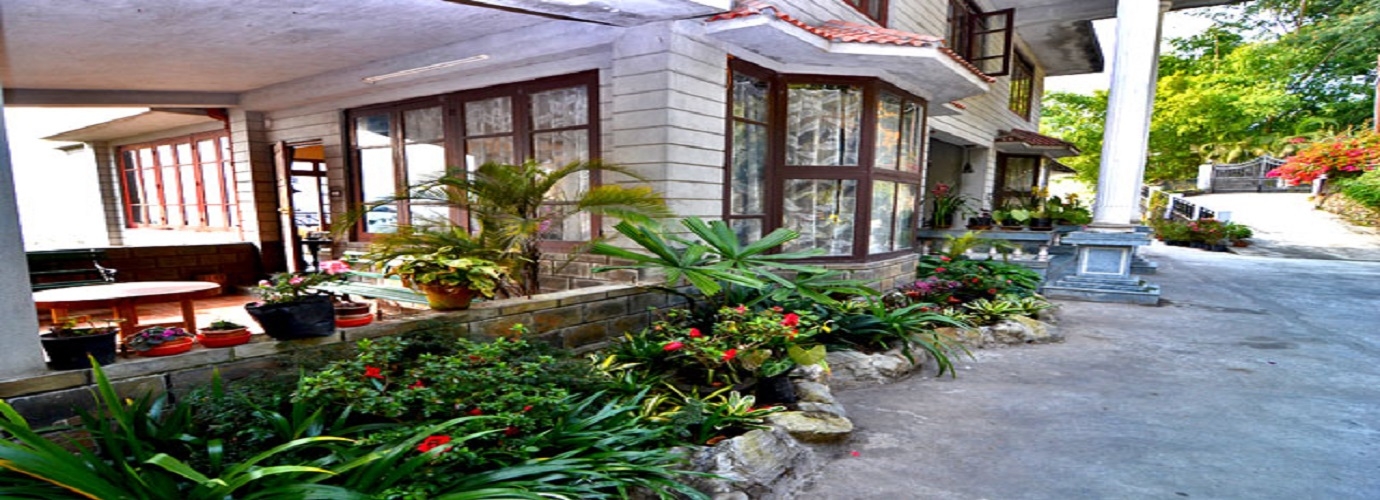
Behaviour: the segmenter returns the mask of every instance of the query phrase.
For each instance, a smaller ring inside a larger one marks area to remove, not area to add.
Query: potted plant
[[[1062,200],[1058,196],[1051,197],[1051,200],[1059,205],[1059,208],[1056,222],[1062,225],[1079,226],[1085,225],[1092,222],[1092,214],[1090,209],[1083,205],[1076,194],[1070,194]]]
[[[1030,216],[1029,226],[1032,231],[1051,231],[1054,227],[1054,218],[1061,212],[1061,207],[1057,197],[1047,199],[1037,196],[1033,198],[1033,205]]]
[[[140,356],[151,357],[168,356],[187,352],[193,347],[195,340],[193,335],[180,327],[151,327],[142,330],[126,339],[126,344]]]
[[[1170,246],[1188,246],[1190,234],[1187,224],[1179,221],[1166,221],[1156,226],[1156,233],[1161,236],[1164,242]]]
[[[244,344],[250,341],[251,334],[246,326],[224,320],[216,320],[206,327],[201,329],[197,337],[198,342],[207,348],[220,348]]]
[[[1224,231],[1225,236],[1234,247],[1245,247],[1249,245],[1247,239],[1253,237],[1253,231],[1249,226],[1232,222],[1225,223]]]
[[[992,228],[994,224],[994,218],[990,213],[983,211],[977,215],[968,219],[967,229],[974,230],[988,230]]]
[[[452,310],[467,309],[475,297],[493,297],[496,289],[503,280],[506,272],[505,268],[493,261],[472,256],[457,247],[439,247],[433,253],[400,255],[384,263],[384,272],[389,275],[397,275],[427,296],[429,306],[436,310]]]
[[[933,206],[933,227],[939,229],[946,229],[952,227],[954,216],[968,212],[968,199],[962,195],[954,193],[951,186],[940,182],[931,191]]]
[[[259,283],[255,290],[262,300],[245,306],[251,317],[263,327],[265,333],[274,339],[283,340],[328,336],[335,333],[334,308],[329,294],[315,290],[315,286],[331,281],[342,280],[348,267],[336,260],[321,266],[323,272],[304,274],[279,273]]]
[[[118,327],[111,324],[98,328],[89,316],[64,318],[61,325],[54,325],[49,333],[40,335],[41,344],[47,355],[49,368],[56,370],[66,370],[87,368],[91,366],[90,358],[103,365],[115,363]],[[104,320],[113,323],[120,320]],[[87,327],[77,327],[84,323]]]

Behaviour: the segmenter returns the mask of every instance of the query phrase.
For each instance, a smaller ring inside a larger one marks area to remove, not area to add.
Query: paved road
[[[858,430],[848,443],[821,451],[828,460],[823,473],[799,499],[1380,499],[1380,263],[1264,258],[1155,246],[1145,251],[1162,269],[1152,280],[1162,285],[1168,304],[1160,307],[1064,302],[1060,317],[1066,343],[980,351],[960,369],[958,379],[913,378],[893,385],[839,392]]]
[[[1244,255],[1322,259],[1380,261],[1380,233],[1372,228],[1352,226],[1333,214],[1320,210],[1315,210],[1306,193],[1273,193],[1267,194],[1241,193],[1237,194],[1218,194],[1193,197],[1192,201],[1217,210],[1232,211],[1231,220],[1249,225],[1255,230],[1254,244],[1246,248],[1233,248],[1234,252]]]

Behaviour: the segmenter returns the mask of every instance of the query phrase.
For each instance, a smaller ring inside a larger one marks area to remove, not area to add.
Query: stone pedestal
[[[1131,268],[1131,274],[1138,275],[1150,275],[1157,274],[1158,264],[1141,256],[1137,246],[1137,250],[1133,252]],[[1148,226],[1137,226],[1134,230],[1138,233],[1144,234],[1148,237],[1153,237],[1153,229]]]
[[[1064,242],[1077,246],[1077,262],[1076,273],[1046,285],[1041,292],[1046,296],[1052,298],[1152,305],[1159,303],[1160,287],[1148,283],[1132,275],[1135,248],[1151,243],[1147,234],[1136,232],[1118,232],[1104,233],[1083,231],[1072,233],[1064,238]]]

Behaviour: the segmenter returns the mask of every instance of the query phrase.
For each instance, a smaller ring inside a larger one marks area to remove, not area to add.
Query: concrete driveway
[[[1320,259],[1380,261],[1380,233],[1376,229],[1350,225],[1336,215],[1314,208],[1306,193],[1234,193],[1207,195],[1192,197],[1191,201],[1219,211],[1232,211],[1231,220],[1249,225],[1256,233],[1251,246],[1244,248],[1232,248],[1233,252],[1243,255]]]
[[[801,499],[1380,499],[1380,263],[1251,257],[1156,245],[1145,252],[1162,270],[1151,279],[1162,286],[1167,304],[1160,307],[1064,302],[1059,317],[1067,343],[979,351],[960,368],[957,379],[925,377],[838,394],[858,428],[849,442],[822,451],[828,463]]]

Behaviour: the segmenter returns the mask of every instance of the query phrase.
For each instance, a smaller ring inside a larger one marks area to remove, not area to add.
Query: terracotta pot
[[[436,310],[461,310],[469,308],[477,293],[468,287],[458,286],[449,286],[430,284],[418,284],[422,291],[427,297],[430,308]]]
[[[251,334],[246,327],[237,329],[219,330],[202,330],[197,337],[198,342],[204,346],[210,348],[221,348],[244,344],[249,342],[251,338]]]
[[[136,351],[139,356],[148,357],[156,357],[167,356],[184,353],[190,351],[194,344],[195,340],[190,337],[184,337],[157,346],[144,351]]]
[[[370,311],[371,304],[360,302],[338,302],[334,304],[335,314],[335,325],[338,327],[356,327],[370,324],[373,320],[373,316]]]

